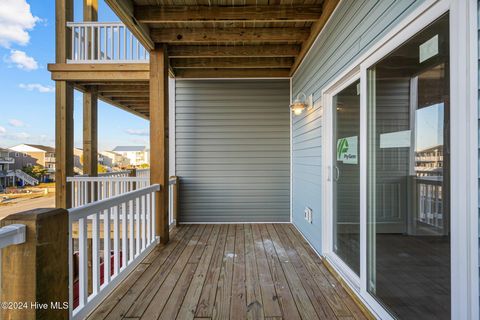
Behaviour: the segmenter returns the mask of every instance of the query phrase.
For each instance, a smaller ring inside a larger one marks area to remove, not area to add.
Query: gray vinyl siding
[[[294,96],[300,92],[304,92],[307,96],[311,94],[316,105],[321,97],[321,91],[342,72],[351,66],[358,57],[365,52],[423,2],[423,0],[342,0],[292,80],[292,92]],[[299,116],[294,116],[292,123],[292,150],[292,172],[293,222],[317,250],[321,252],[322,182],[322,142],[323,112],[322,108],[318,107]],[[313,211],[312,225],[304,219],[304,207],[310,207]]]
[[[290,220],[290,145],[289,80],[176,80],[175,144],[176,154],[176,174],[181,178],[180,222],[286,222]]]

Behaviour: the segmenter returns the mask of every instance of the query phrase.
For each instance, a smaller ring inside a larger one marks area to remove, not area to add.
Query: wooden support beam
[[[149,98],[149,93],[148,91],[144,92],[113,92],[107,91],[109,92],[103,91],[98,93],[109,98],[118,98],[120,99],[124,97],[129,97]]]
[[[118,64],[114,63],[108,64],[75,64],[58,63],[54,64],[48,64],[48,69],[52,75],[52,80],[75,81],[88,81],[92,82],[99,81],[120,81],[148,81],[149,77],[149,65],[147,64],[134,63],[128,64]]]
[[[220,46],[214,45],[210,46],[202,45],[175,45],[169,47],[169,58],[191,58],[196,57],[200,58],[217,57],[295,57],[300,51],[300,45],[248,45],[226,46]]]
[[[157,183],[161,185],[161,190],[156,193],[156,201],[157,205],[156,212],[156,228],[157,236],[160,236],[161,243],[167,243],[169,240],[168,201],[169,170],[168,169],[169,160],[168,131],[169,118],[168,77],[169,71],[167,50],[165,44],[150,52],[150,150],[150,168],[151,176],[150,180],[153,185]]]
[[[154,43],[151,38],[148,26],[144,24],[139,22],[134,16],[134,8],[133,4],[131,0],[105,0],[105,1],[113,11],[116,15],[128,28],[132,33],[142,44],[148,51],[154,49]]]
[[[73,146],[74,144],[73,97],[73,87],[71,83],[64,81],[57,81],[55,88],[56,92],[55,101],[56,105],[55,126],[56,165],[55,180],[56,191],[55,196],[56,208],[71,208],[71,192],[67,188],[67,184],[66,180],[68,176],[73,176],[74,160]],[[66,27],[66,23],[73,20],[73,0],[56,0],[56,63],[64,64],[71,51],[71,29]]]
[[[323,5],[322,14],[319,20],[314,23],[311,28],[311,32],[308,38],[302,43],[302,47],[300,52],[296,59],[294,64],[291,69],[290,75],[292,76],[295,72],[305,57],[307,53],[310,49],[319,34],[324,27],[330,17],[338,4],[340,0],[324,0]]]
[[[68,212],[63,209],[37,209],[30,211],[18,213],[6,217],[1,220],[1,227],[16,224],[22,224],[26,226],[26,238],[24,243],[9,246],[1,250],[1,279],[2,289],[0,293],[0,301],[20,304],[25,303],[29,307],[21,307],[12,308],[4,307],[0,309],[0,319],[48,319],[57,320],[69,318],[68,303],[69,299],[68,280],[69,273],[68,258],[69,249],[68,244]],[[40,308],[30,307],[36,303],[40,305],[47,304],[47,308]],[[51,303],[60,303],[60,308],[52,308]],[[67,308],[63,308],[66,304]]]
[[[272,58],[189,58],[173,59],[170,65],[174,68],[223,68],[290,68],[294,62],[293,58],[276,58],[270,57]]]
[[[315,21],[321,16],[322,10],[321,6],[315,5],[259,5],[257,6],[155,6],[135,6],[134,11],[135,18],[142,23],[184,23],[202,21],[251,21],[272,22],[279,21],[284,22],[288,21],[301,22]]]
[[[88,92],[84,93],[83,100],[83,173],[92,176],[98,176],[98,102],[97,91],[96,87],[90,87]]]
[[[223,28],[172,28],[152,29],[151,34],[154,41],[158,43],[173,43],[218,42],[232,42],[236,41],[259,42],[269,41],[270,42],[284,42],[295,41],[299,42],[307,39],[310,33],[310,28]]]
[[[176,69],[176,78],[285,78],[289,77],[289,69]]]

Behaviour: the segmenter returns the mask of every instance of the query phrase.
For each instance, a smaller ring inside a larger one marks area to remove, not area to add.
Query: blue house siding
[[[315,104],[321,97],[321,92],[327,84],[344,71],[362,54],[366,51],[423,2],[423,0],[378,0],[342,0],[337,8],[301,66],[292,79],[292,94],[294,98],[300,91],[308,95],[312,94]],[[299,116],[293,116],[292,127],[292,208],[293,222],[317,250],[321,252],[322,196],[322,139],[323,111],[320,107],[309,111]],[[304,219],[305,207],[310,207],[313,211],[312,225]]]

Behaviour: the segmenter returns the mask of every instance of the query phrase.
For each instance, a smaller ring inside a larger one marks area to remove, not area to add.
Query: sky
[[[0,0],[0,147],[10,147],[22,143],[40,144],[54,146],[55,140],[55,101],[54,84],[46,64],[55,62],[55,0]],[[110,150],[119,145],[148,145],[148,121],[100,101],[98,107],[98,128],[99,150]],[[76,147],[82,148],[82,94],[76,91],[74,101],[74,141]],[[99,21],[106,22],[118,21],[117,17],[110,10],[103,0],[99,0]],[[82,21],[82,0],[75,0],[75,21]]]

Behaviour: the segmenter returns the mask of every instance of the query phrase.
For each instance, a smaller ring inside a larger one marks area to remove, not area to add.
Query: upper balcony
[[[124,64],[131,63],[149,63],[149,53],[123,23],[107,22],[69,22],[67,25],[71,32],[71,54],[67,61],[68,64],[77,63],[101,64],[116,63],[120,63]]]

